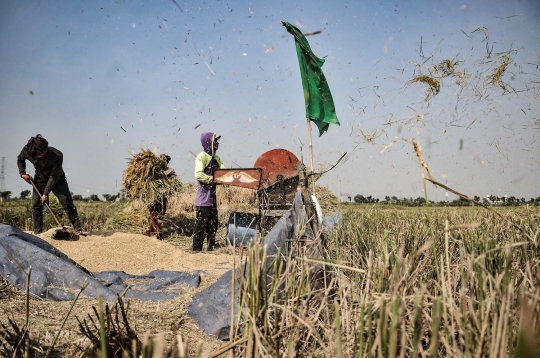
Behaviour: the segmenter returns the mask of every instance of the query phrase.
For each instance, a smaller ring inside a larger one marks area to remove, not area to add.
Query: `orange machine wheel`
[[[265,188],[266,187],[270,186],[278,182],[278,181],[298,176],[298,166],[300,162],[298,158],[290,151],[283,149],[273,149],[262,154],[256,161],[254,165],[255,168],[262,168],[261,182]]]

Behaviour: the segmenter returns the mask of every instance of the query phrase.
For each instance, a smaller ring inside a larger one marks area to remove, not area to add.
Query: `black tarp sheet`
[[[100,296],[107,301],[117,301],[117,294],[121,294],[128,288],[125,297],[147,301],[155,301],[170,300],[179,296],[185,289],[198,287],[201,279],[199,270],[192,273],[159,270],[153,271],[146,275],[131,275],[121,271],[91,272],[68,257],[49,243],[34,235],[28,234],[8,225],[0,224],[0,275],[21,290],[26,290],[26,273],[31,265],[30,285],[29,294],[45,299],[56,300],[73,300],[85,281],[89,284],[82,294],[83,297],[96,298]]]

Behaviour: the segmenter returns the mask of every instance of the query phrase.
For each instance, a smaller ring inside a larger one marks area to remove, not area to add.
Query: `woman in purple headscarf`
[[[213,182],[213,176],[216,169],[223,169],[225,167],[220,158],[216,153],[219,146],[219,140],[221,136],[211,132],[206,132],[201,134],[201,143],[203,147],[203,151],[196,156],[195,163],[195,177],[198,183],[195,199],[196,217],[193,238],[193,252],[201,252],[204,244],[204,239],[207,238],[207,250],[212,251],[216,245],[215,238],[218,226],[218,216],[216,194],[216,186]]]

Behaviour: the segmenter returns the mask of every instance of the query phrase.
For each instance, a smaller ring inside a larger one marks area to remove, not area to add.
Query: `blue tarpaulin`
[[[127,290],[125,297],[148,301],[158,301],[174,299],[180,295],[185,289],[198,287],[201,279],[199,270],[192,273],[185,273],[174,271],[155,270],[146,275],[131,275],[121,271],[91,272],[71,259],[46,241],[33,235],[25,233],[11,226],[0,224],[0,275],[21,290],[26,290],[26,275],[31,265],[30,285],[29,294],[45,299],[56,300],[73,300],[86,280],[88,286],[81,295],[91,298],[96,298],[100,296],[107,301],[117,301],[117,294],[123,294]]]

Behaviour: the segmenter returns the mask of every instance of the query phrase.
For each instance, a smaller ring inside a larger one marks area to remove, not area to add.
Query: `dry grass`
[[[455,73],[455,69],[457,65],[457,61],[453,61],[446,59],[442,61],[434,68],[441,73],[442,77],[444,77],[453,76]]]
[[[324,262],[301,256],[280,256],[271,263],[265,254],[263,246],[257,243],[246,251],[251,266],[242,285],[241,316],[231,342],[223,344],[205,336],[184,313],[191,296],[213,282],[208,282],[188,296],[168,302],[150,303],[132,301],[126,317],[146,349],[161,352],[163,357],[205,356],[260,357],[357,357],[362,356],[399,357],[534,357],[540,348],[540,213],[537,207],[498,208],[496,213],[475,207],[459,208],[420,208],[396,209],[391,206],[337,206],[343,212],[343,222],[327,237],[328,251]],[[67,312],[71,302],[52,302],[31,299],[30,304],[31,335],[42,351],[46,351],[59,327],[58,314]],[[88,343],[78,329],[75,317],[70,317],[53,352],[59,356],[79,356]],[[0,284],[0,317],[11,317],[18,322],[25,322],[25,294],[14,293],[4,284]],[[252,208],[251,194],[243,190],[219,187],[220,206],[235,209]],[[171,214],[193,215],[194,187],[171,201]],[[83,318],[93,314],[94,299],[76,302],[73,315]],[[326,286],[311,275],[316,264],[325,266],[329,272]],[[315,191],[322,204],[336,196],[319,186]],[[268,265],[273,265],[275,276],[266,277]],[[242,195],[247,202],[239,202]]]
[[[502,79],[507,69],[511,62],[511,53],[506,53],[500,58],[500,63],[497,67],[493,72],[493,73],[488,76],[488,84],[493,85],[500,86],[503,90],[507,91],[507,86]]]
[[[122,210],[114,214],[108,219],[104,228],[107,231],[113,231],[133,233],[143,233],[149,225],[149,219],[147,207],[139,201],[135,201],[130,203]]]
[[[409,82],[412,83],[422,83],[428,86],[424,100],[424,101],[428,101],[431,97],[437,95],[440,91],[440,79],[426,75],[420,75],[412,78]]]
[[[4,278],[0,276],[0,300],[7,299],[8,299],[16,295],[19,291],[19,290],[8,281],[4,279]]]
[[[238,357],[249,356],[248,352],[264,357],[287,356],[339,356],[346,357],[369,356],[470,356],[503,357],[512,356],[531,345],[537,348],[540,322],[540,274],[539,239],[540,213],[537,208],[500,209],[500,214],[509,220],[501,220],[490,212],[476,208],[420,208],[395,210],[391,207],[371,205],[345,209],[343,223],[329,237],[327,268],[333,271],[328,289],[318,288],[310,275],[313,263],[300,257],[284,257],[273,263],[281,275],[265,281],[266,260],[262,247],[256,246],[248,251],[250,262],[254,262],[251,282],[245,282],[242,326],[250,328],[239,331],[228,346],[204,336],[184,313],[190,297],[156,304],[133,301],[129,307],[128,320],[144,344],[169,350],[167,357],[182,357],[171,350],[179,333],[188,344],[188,355],[197,356],[199,340],[203,353],[229,348]],[[31,336],[38,337],[42,350],[46,350],[58,328],[58,312],[67,312],[70,302],[51,302],[31,299],[30,305]],[[56,348],[57,353],[70,356],[78,355],[87,343],[77,328],[76,320],[72,317],[67,322]],[[24,322],[24,294],[18,293],[16,297],[2,296],[2,315],[12,314],[15,321]],[[73,313],[81,319],[92,313],[97,301],[85,300],[77,302]],[[519,226],[520,231],[508,224],[510,219]]]
[[[316,185],[314,193],[317,198],[324,213],[334,212],[337,211],[340,201],[340,200],[328,187],[320,185]]]
[[[182,239],[178,236],[191,236],[195,218],[195,210],[194,201],[196,189],[196,184],[192,183],[188,183],[179,190],[168,197],[167,212],[163,219],[164,223],[163,228],[165,238],[175,241]],[[220,232],[224,237],[224,230],[229,218],[230,213],[235,211],[256,213],[258,210],[255,191],[248,189],[229,186],[217,186],[218,213],[220,224]],[[125,207],[125,209],[114,214],[107,222],[105,229],[108,230],[137,233],[143,233],[149,225],[148,211],[144,203],[138,200],[134,200]],[[185,243],[181,243],[181,246],[189,246]]]
[[[332,280],[327,289],[316,289],[310,274],[313,261],[298,257],[275,261],[275,267],[282,267],[283,274],[268,283],[271,287],[266,293],[257,288],[265,276],[266,264],[262,246],[253,246],[249,262],[261,262],[252,266],[243,287],[244,307],[243,330],[236,337],[235,356],[246,357],[302,356],[351,357],[367,356],[392,357],[471,357],[527,357],[536,355],[540,348],[540,256],[538,225],[540,221],[540,212],[527,209],[500,212],[506,219],[502,221],[490,212],[478,209],[417,209],[401,211],[372,206],[346,211],[343,224],[332,236],[326,266],[333,271]],[[518,230],[510,222],[518,223]]]
[[[149,345],[150,340],[161,341],[164,348],[171,348],[175,342],[177,335],[181,334],[185,343],[188,343],[188,356],[194,356],[199,343],[203,344],[206,350],[216,349],[222,343],[214,339],[206,336],[186,314],[187,306],[193,294],[208,286],[204,286],[190,294],[174,300],[156,303],[148,302],[131,301],[127,308],[127,319],[143,344]],[[59,328],[61,322],[68,310],[72,302],[55,302],[31,299],[30,304],[30,337],[34,338],[34,343],[43,353],[36,356],[44,357],[46,352]],[[95,315],[94,308],[99,308],[98,300],[78,300],[58,339],[54,353],[51,357],[79,357],[83,351],[89,349],[89,340],[80,332],[77,319],[82,320]],[[0,323],[7,322],[7,318],[11,317],[19,323],[24,323],[25,307],[25,296],[20,292],[9,300],[2,300],[0,306]],[[96,357],[96,355],[85,354],[84,357]]]

